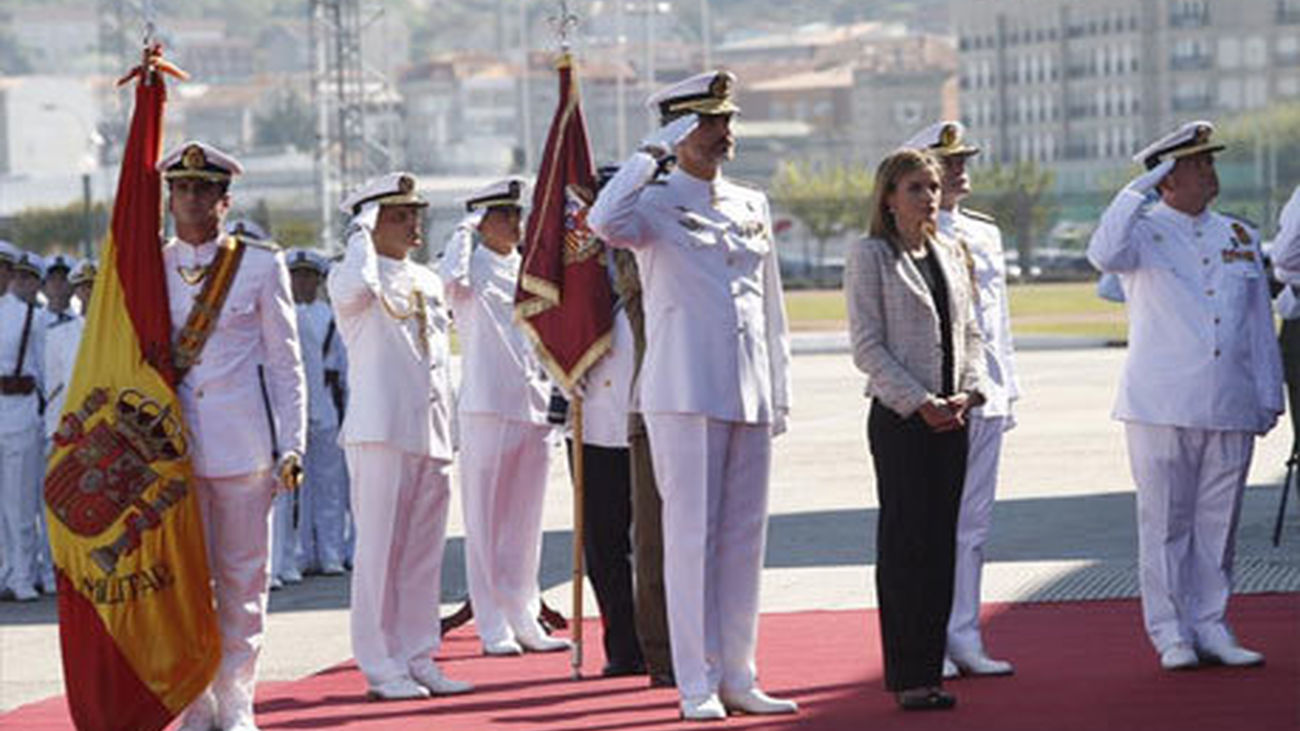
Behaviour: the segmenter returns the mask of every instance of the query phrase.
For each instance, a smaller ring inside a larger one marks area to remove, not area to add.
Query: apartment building
[[[1219,121],[1278,100],[1300,98],[1300,0],[986,0],[952,4],[951,11],[959,52],[961,116],[982,148],[984,162],[1037,161],[1054,169],[1063,192],[1092,190],[1125,172],[1132,154],[1165,130],[1191,118]]]

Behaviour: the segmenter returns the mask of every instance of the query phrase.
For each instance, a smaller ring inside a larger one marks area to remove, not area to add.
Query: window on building
[[[1218,64],[1220,68],[1229,69],[1234,69],[1239,67],[1241,63],[1241,43],[1239,39],[1230,37],[1219,38],[1218,45]]]
[[[1293,76],[1287,76],[1278,79],[1278,92],[1280,96],[1292,97],[1300,95],[1300,80]]]
[[[1245,39],[1243,46],[1243,56],[1246,68],[1258,69],[1263,68],[1268,64],[1267,51],[1267,43],[1265,38],[1257,36]]]
[[[1300,62],[1300,39],[1293,35],[1281,35],[1276,38],[1276,54],[1278,63],[1286,65],[1295,65]]]
[[[1262,107],[1266,105],[1268,101],[1268,87],[1266,78],[1256,77],[1246,79],[1244,93],[1244,106],[1249,109],[1253,109]]]

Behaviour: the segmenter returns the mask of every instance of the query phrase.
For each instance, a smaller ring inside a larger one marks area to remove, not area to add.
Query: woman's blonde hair
[[[917,170],[928,168],[934,172],[937,178],[942,179],[942,170],[938,161],[931,155],[923,151],[912,149],[901,149],[886,157],[880,164],[876,173],[870,214],[869,235],[874,238],[882,239],[890,243],[896,252],[902,251],[900,236],[894,216],[887,208],[888,197],[896,191],[899,181],[905,176]]]

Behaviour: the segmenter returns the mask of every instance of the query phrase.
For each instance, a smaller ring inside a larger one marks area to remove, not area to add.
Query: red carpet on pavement
[[[1017,674],[1010,678],[962,679],[947,684],[960,701],[952,712],[904,713],[882,689],[877,614],[869,611],[813,612],[764,615],[761,626],[759,665],[762,686],[775,695],[794,698],[803,706],[798,716],[778,718],[735,717],[703,728],[817,729],[826,731],[968,729],[1008,731],[1095,729],[1278,731],[1300,728],[1300,593],[1234,597],[1230,618],[1243,644],[1266,652],[1267,666],[1247,669],[1209,668],[1179,673],[1163,673],[1142,631],[1138,603],[1131,600],[985,606],[986,639],[995,655],[1015,660]],[[463,628],[446,638],[439,663],[451,677],[475,682],[478,692],[460,697],[393,703],[366,702],[364,680],[351,662],[294,682],[263,683],[258,690],[257,716],[262,729],[353,729],[371,731],[418,729],[544,731],[578,729],[656,729],[699,728],[678,722],[675,691],[646,688],[645,678],[571,681],[567,654],[482,658],[472,631]],[[0,715],[0,728],[30,730],[72,728],[63,698],[53,698]],[[586,674],[596,677],[602,662],[596,623],[589,623]]]

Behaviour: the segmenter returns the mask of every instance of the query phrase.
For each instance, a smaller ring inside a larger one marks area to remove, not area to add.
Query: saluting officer
[[[764,548],[772,437],[784,431],[789,407],[789,346],[779,272],[766,195],[722,177],[721,166],[734,156],[732,73],[699,74],[653,94],[647,103],[664,125],[632,155],[600,194],[588,217],[592,230],[610,245],[634,250],[642,279],[647,345],[637,387],[640,408],[649,431],[655,474],[663,500],[664,563],[671,650],[683,717],[694,720],[723,718],[728,710],[752,713],[794,713],[796,703],[767,696],[756,686],[755,652],[761,567]],[[664,180],[651,183],[663,157],[675,152],[678,165]]]
[[[173,334],[173,361],[178,373],[177,391],[189,433],[196,486],[204,524],[222,642],[222,659],[214,682],[184,713],[182,730],[254,730],[253,697],[266,613],[272,500],[275,489],[292,489],[297,482],[305,438],[305,388],[288,275],[282,253],[273,244],[224,233],[223,222],[230,206],[229,184],[243,169],[232,157],[203,142],[185,142],[157,163],[168,188],[168,204],[176,235],[162,247]]]
[[[516,248],[521,238],[523,181],[507,178],[475,192],[466,200],[467,216],[456,226],[437,269],[445,284],[460,339],[464,363],[458,397],[461,479],[466,540],[466,570],[475,625],[486,655],[517,655],[523,651],[546,652],[568,649],[569,641],[548,636],[537,619],[541,606],[538,584],[543,503],[556,431],[546,418],[551,386],[530,342],[514,322],[514,295],[522,258]],[[475,234],[481,235],[481,246],[474,243]]]
[[[958,521],[953,604],[948,624],[946,651],[943,672],[945,678],[967,675],[1003,675],[1013,673],[1011,662],[990,658],[985,648],[979,626],[980,590],[984,546],[991,526],[1003,433],[1013,427],[1012,404],[1019,396],[1011,331],[1003,247],[1000,231],[990,216],[959,205],[972,190],[966,164],[980,150],[964,140],[964,126],[958,121],[940,121],[915,134],[904,146],[924,150],[938,159],[943,170],[938,218],[938,233],[956,242],[966,260],[975,299],[987,371],[981,390],[986,400],[968,414],[969,451]]]
[[[344,533],[347,481],[344,455],[337,442],[340,419],[327,374],[341,372],[343,348],[331,307],[320,296],[321,285],[329,269],[328,261],[315,250],[298,249],[289,253],[289,266],[308,392],[308,430],[304,489],[300,491],[299,524],[297,534],[300,566],[303,571],[337,576],[344,572]]]
[[[440,646],[439,611],[442,560],[450,495],[452,393],[449,372],[448,318],[441,281],[426,267],[408,260],[408,255],[422,246],[421,219],[427,202],[417,193],[415,179],[407,173],[391,173],[369,181],[344,199],[339,208],[352,217],[344,260],[329,275],[328,287],[340,331],[352,359],[348,374],[350,401],[341,431],[350,477],[357,535],[351,598],[351,632],[354,653],[374,699],[407,699],[468,692],[473,686],[446,678],[431,659]]]
[[[1199,121],[1186,124],[1148,146],[1134,157],[1148,170],[1119,192],[1102,217],[1088,247],[1088,258],[1102,271],[1119,273],[1129,314],[1129,349],[1113,417],[1125,423],[1131,470],[1137,487],[1140,582],[1145,628],[1165,670],[1192,668],[1201,660],[1230,665],[1259,665],[1264,656],[1239,645],[1226,621],[1236,524],[1256,436],[1269,432],[1283,408],[1281,366],[1260,247],[1254,231],[1207,208],[1219,191],[1213,155],[1225,147],[1211,140],[1213,125]]]
[[[14,249],[12,257],[12,271],[7,293],[0,296],[0,522],[0,541],[3,545],[4,564],[0,584],[0,594],[21,601],[33,601],[39,596],[35,586],[39,577],[38,548],[41,537],[37,531],[44,460],[41,400],[44,387],[44,353],[47,333],[43,311],[35,301],[43,270],[42,258],[33,253]]]

